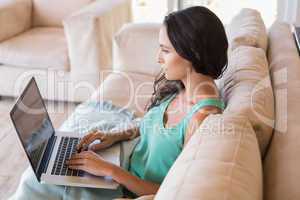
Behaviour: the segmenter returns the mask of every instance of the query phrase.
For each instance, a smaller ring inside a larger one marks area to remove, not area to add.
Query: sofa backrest
[[[33,22],[33,26],[54,26],[63,27],[62,22],[64,18],[76,11],[82,8],[88,4],[94,1],[95,0],[62,0],[64,1],[58,0],[33,0],[33,13],[32,18]]]
[[[266,57],[267,39],[267,34],[265,25],[259,12],[253,9],[244,8],[238,13],[226,27],[226,31],[229,43],[228,58],[229,62],[228,67],[223,76],[220,80],[216,80],[216,82],[227,105],[227,106],[224,112],[234,112],[239,113],[248,117],[257,135],[262,155],[264,154],[272,134],[274,121],[274,101],[271,82],[269,77],[268,64]]]
[[[269,38],[268,57],[272,83],[274,89],[276,117],[275,126],[272,140],[264,161],[264,195],[266,200],[300,199],[299,181],[300,179],[300,161],[299,157],[300,153],[300,136],[299,138],[300,122],[299,118],[300,110],[299,102],[300,96],[300,60],[292,33],[288,24],[279,22],[275,22],[271,27],[269,31]]]
[[[226,107],[223,113],[234,113],[243,115],[248,117],[257,135],[258,142],[259,142],[262,155],[263,155],[271,137],[273,129],[274,117],[274,103],[273,92],[269,74],[268,65],[265,53],[262,49],[248,46],[240,46],[232,51],[229,57],[229,61],[227,69],[218,83],[218,87],[220,88],[222,97],[226,104]]]
[[[159,47],[158,38],[161,24],[157,23],[137,23],[135,24],[128,24],[124,25],[121,29],[115,36],[115,40],[113,46],[113,66],[114,70],[133,72],[138,73],[155,76],[158,74],[161,69],[160,65],[158,62],[157,55]]]

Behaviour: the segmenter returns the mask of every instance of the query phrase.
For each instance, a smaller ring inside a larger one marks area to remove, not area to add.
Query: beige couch
[[[85,0],[6,0],[0,2],[0,96],[18,96],[23,87],[27,83],[31,76],[35,76],[40,87],[43,96],[48,99],[68,101],[83,101],[87,99],[105,77],[107,70],[111,70],[112,63],[112,39],[114,34],[123,24],[131,21],[131,0],[111,0],[107,1]]]
[[[269,37],[260,15],[257,11],[249,9],[243,9],[226,28],[230,45],[228,53],[229,59],[229,65],[222,78],[216,81],[226,105],[225,109],[223,114],[211,115],[206,118],[178,158],[165,179],[156,195],[145,196],[138,199],[201,199],[208,200],[212,199],[261,200],[296,200],[300,199],[300,192],[298,185],[300,178],[300,139],[298,135],[300,128],[299,118],[300,106],[296,104],[300,98],[300,62],[289,25],[277,21],[269,30]],[[144,114],[143,109],[147,99],[151,95],[154,76],[160,69],[156,61],[156,53],[158,46],[158,36],[159,24],[128,24],[121,29],[115,37],[114,52],[114,68],[115,72],[110,74],[101,85],[98,92],[93,95],[92,100],[110,100],[117,105],[134,110],[139,117]]]

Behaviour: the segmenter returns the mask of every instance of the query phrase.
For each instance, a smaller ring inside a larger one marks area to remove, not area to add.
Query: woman
[[[168,171],[201,122],[210,114],[221,113],[224,107],[214,81],[221,76],[227,65],[227,52],[228,44],[224,28],[221,22],[215,14],[206,8],[197,6],[174,12],[165,17],[163,25],[159,33],[159,44],[158,61],[162,66],[163,70],[156,79],[154,83],[154,92],[140,126],[117,134],[105,134],[96,131],[84,137],[78,147],[79,150],[84,148],[95,140],[100,139],[102,143],[91,146],[91,151],[82,151],[71,158],[68,162],[69,168],[82,170],[98,176],[108,175],[129,190],[137,195],[155,194]],[[141,139],[133,151],[130,161],[130,168],[126,170],[105,161],[93,151],[105,148],[119,141],[132,139],[140,135]]]

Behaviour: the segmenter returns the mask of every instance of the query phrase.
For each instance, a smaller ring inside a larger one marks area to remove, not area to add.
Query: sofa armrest
[[[96,1],[83,8],[65,19],[63,23],[68,45],[71,69],[71,76],[80,77],[85,74],[93,74],[102,72],[104,70],[110,70],[112,67],[112,40],[115,33],[123,24],[131,21],[131,0],[113,0],[109,1]]]
[[[209,115],[203,122],[197,131],[191,138],[189,142],[175,162],[161,185],[159,190],[154,199],[162,200],[169,199],[187,199],[194,200],[203,199],[260,200],[262,199],[262,167],[260,153],[255,133],[249,121],[244,117],[230,114],[219,114],[215,115]]]
[[[32,3],[31,0],[14,0],[12,1],[8,1],[0,2],[0,42],[5,40],[25,31],[26,30],[30,28],[31,24]]]

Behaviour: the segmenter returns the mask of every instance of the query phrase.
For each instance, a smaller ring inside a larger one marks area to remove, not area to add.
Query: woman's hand
[[[98,176],[112,176],[113,171],[117,166],[102,159],[99,155],[94,152],[90,151],[83,151],[83,152],[76,154],[73,155],[66,163],[70,169],[73,169],[82,170],[91,174]]]
[[[94,141],[96,140],[100,140],[101,142],[102,143],[92,145],[90,148],[91,150],[95,151],[109,147],[118,141],[118,139],[117,135],[109,133],[103,133],[99,131],[94,131],[90,133],[82,138],[80,142],[77,146],[77,151],[87,150],[89,145],[90,144]]]

